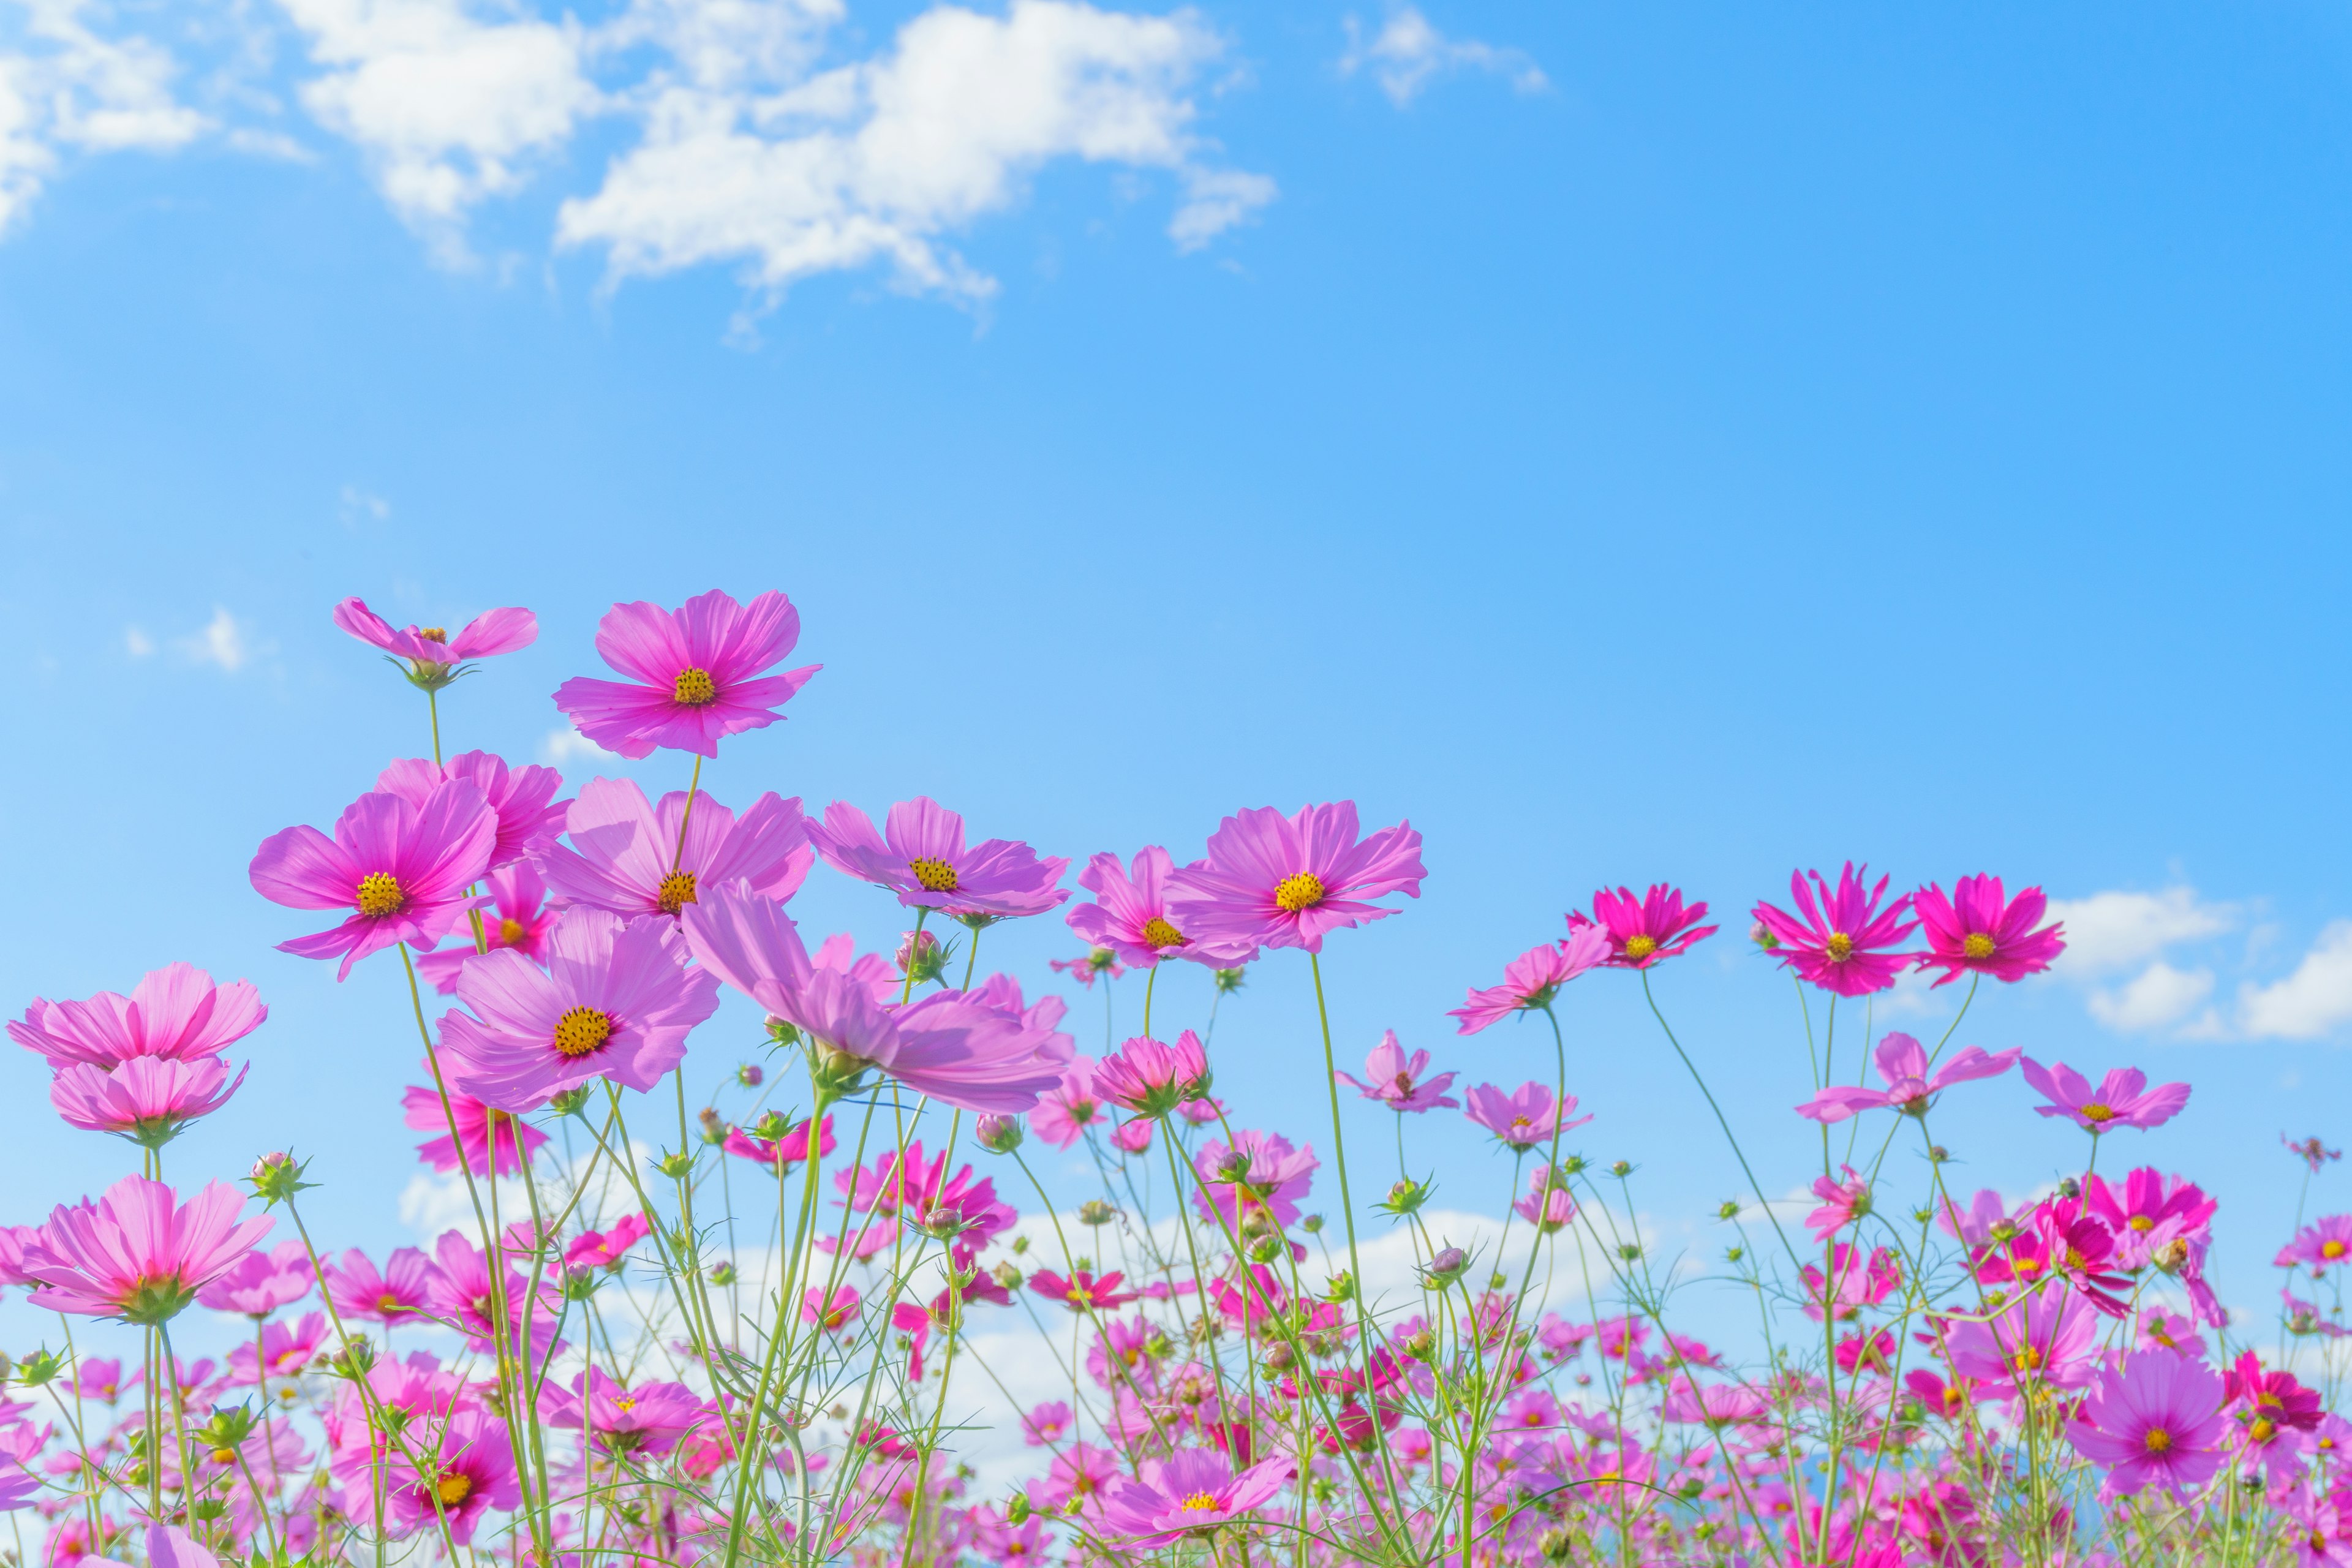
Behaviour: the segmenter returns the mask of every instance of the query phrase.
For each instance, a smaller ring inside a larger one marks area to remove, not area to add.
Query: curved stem
[[[1801,1261],[1762,1191],[1747,1159],[1720,1107],[1696,1066],[1667,1023],[1654,1000],[1646,969],[1640,973],[1645,999],[1669,1041],[1707,1103],[1759,1201],[1795,1268],[1801,1268]]]

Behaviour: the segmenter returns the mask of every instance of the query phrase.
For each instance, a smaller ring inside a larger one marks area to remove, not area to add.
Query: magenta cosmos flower
[[[226,1104],[244,1080],[246,1068],[230,1079],[228,1064],[217,1056],[189,1058],[135,1058],[110,1071],[82,1062],[61,1068],[53,1079],[50,1100],[63,1121],[78,1129],[118,1134],[150,1149],[160,1148],[191,1122]]]
[[[1610,949],[1607,962],[1611,967],[1645,969],[1683,952],[1719,930],[1716,925],[1699,926],[1709,906],[1697,900],[1685,907],[1681,890],[1665,884],[1653,884],[1638,900],[1629,888],[1595,890],[1591,917],[1573,910],[1566,917],[1572,935],[1583,928],[1597,927],[1607,934]]]
[[[2033,929],[2046,910],[2046,899],[2038,886],[2022,890],[2012,900],[2005,900],[2002,881],[1997,877],[1979,875],[1961,878],[1948,899],[1937,883],[1914,893],[1911,905],[1928,949],[1916,959],[1920,967],[1945,970],[1936,985],[1948,984],[1964,972],[1986,973],[2007,983],[2045,971],[2064,948],[2063,924]]]
[[[548,899],[546,886],[536,867],[528,858],[489,872],[484,881],[490,902],[483,912],[483,952],[512,947],[535,962],[541,961],[542,944],[560,911]],[[422,956],[416,962],[417,972],[443,995],[454,994],[458,972],[478,952],[470,943],[461,942]]]
[[[1166,1545],[1190,1536],[1202,1538],[1229,1521],[1250,1514],[1284,1491],[1295,1469],[1287,1457],[1266,1459],[1236,1475],[1225,1456],[1211,1448],[1186,1448],[1143,1463],[1141,1479],[1115,1479],[1104,1491],[1101,1518],[1104,1532],[1139,1548]]]
[[[199,1292],[199,1304],[210,1310],[235,1312],[258,1320],[309,1295],[315,1280],[307,1246],[299,1237],[282,1243],[268,1252],[253,1251]]]
[[[651,1458],[668,1453],[684,1436],[714,1417],[709,1406],[683,1384],[658,1381],[625,1386],[593,1367],[588,1373],[573,1377],[571,1389],[549,1388],[541,1397],[541,1410],[552,1426],[585,1431],[598,1451]]]
[[[1882,877],[1874,887],[1864,889],[1866,868],[1846,862],[1834,893],[1818,871],[1791,873],[1791,892],[1799,914],[1794,916],[1760,901],[1751,913],[1779,942],[1774,954],[1803,980],[1843,996],[1860,996],[1890,987],[1916,955],[1885,952],[1914,930],[1916,922],[1904,920],[1912,901],[1908,894],[1880,909],[1889,879]]]
[[[405,1125],[414,1130],[440,1133],[417,1146],[420,1161],[445,1173],[459,1168],[458,1141],[462,1139],[466,1166],[477,1174],[486,1174],[494,1157],[498,1174],[513,1175],[524,1168],[530,1156],[547,1142],[547,1134],[457,1089],[449,1086],[446,1110],[441,1092],[428,1086],[409,1086],[402,1095]],[[454,1121],[457,1139],[449,1133]]]
[[[1449,1013],[1460,1022],[1459,1033],[1465,1036],[1477,1033],[1507,1016],[1548,1007],[1566,983],[1611,958],[1612,938],[1605,929],[1590,924],[1572,928],[1570,938],[1534,948],[1506,966],[1503,984],[1492,988],[1469,990],[1465,1005]]]
[[[1421,837],[1405,822],[1361,837],[1354,802],[1307,805],[1290,817],[1270,808],[1250,808],[1225,818],[1208,842],[1206,858],[1172,874],[1170,885],[1173,919],[1196,939],[1244,942],[1265,947],[1300,947],[1318,954],[1325,935],[1398,912],[1371,900],[1400,891],[1417,899],[1425,873],[1420,858]]]
[[[703,792],[696,792],[689,814],[686,792],[670,792],[656,808],[632,780],[597,779],[587,784],[571,805],[565,826],[572,846],[542,845],[535,858],[551,891],[562,899],[610,910],[625,918],[655,913],[674,917],[705,888],[742,880],[771,899],[786,899],[798,889],[813,860],[799,800],[766,793],[740,817]]]
[[[2154,1483],[2179,1496],[2210,1479],[2221,1466],[2229,1424],[2223,1415],[2224,1382],[2210,1367],[2168,1350],[2129,1352],[2118,1368],[2102,1373],[2081,1405],[2081,1415],[2066,1424],[2067,1436],[2076,1450],[2108,1472],[2108,1486],[2118,1495],[2133,1495]]]
[[[389,654],[421,664],[449,665],[520,650],[534,642],[538,629],[535,616],[528,608],[504,607],[486,611],[451,637],[440,626],[422,627],[413,625],[398,631],[355,595],[338,604],[333,613],[334,624],[353,637]]]
[[[497,832],[488,866],[493,870],[508,866],[562,830],[569,803],[553,800],[562,778],[554,769],[534,765],[512,767],[492,752],[476,751],[463,753],[440,765],[422,758],[394,761],[379,774],[377,791],[397,795],[422,812],[437,785],[452,780],[462,780],[476,786],[497,819]]]
[[[493,1108],[514,1112],[535,1109],[554,1093],[601,1078],[646,1092],[683,1058],[688,1031],[709,1016],[718,1004],[718,980],[687,965],[686,944],[670,921],[655,916],[626,921],[607,910],[577,906],[565,910],[546,944],[548,967],[543,971],[512,949],[485,954],[465,966],[457,993],[471,1013],[451,1010],[440,1022],[454,1084]]]
[[[21,1271],[37,1285],[37,1303],[47,1310],[111,1317],[147,1326],[163,1323],[190,1304],[202,1289],[237,1264],[272,1226],[267,1216],[239,1221],[244,1197],[224,1183],[210,1183],[182,1206],[171,1186],[141,1176],[126,1176],[93,1203],[58,1207],[26,1247]]]
[[[251,983],[241,981],[219,987],[206,973],[183,962],[145,974],[129,996],[105,991],[84,1000],[54,1003],[36,997],[20,1021],[10,1021],[6,1032],[19,1044],[44,1056],[56,1070],[81,1062],[107,1069],[136,1058],[191,1058],[216,1055],[264,1022],[268,1013]]]
[[[1458,1108],[1459,1102],[1445,1092],[1458,1075],[1451,1070],[1433,1077],[1426,1075],[1431,1057],[1425,1050],[1406,1054],[1393,1030],[1388,1030],[1364,1060],[1365,1079],[1360,1080],[1340,1070],[1333,1076],[1358,1089],[1363,1098],[1382,1103],[1400,1113],[1423,1113],[1438,1108]]]
[[[2021,1072],[2030,1085],[2051,1103],[2033,1108],[2044,1117],[2066,1117],[2094,1134],[2121,1127],[2154,1128],[2179,1113],[2189,1100],[2191,1087],[2182,1082],[2168,1083],[2148,1090],[2145,1073],[2137,1068],[2112,1069],[2096,1089],[2063,1061],[2046,1069],[2029,1056],[2021,1059]]]
[[[485,1510],[515,1509],[521,1501],[509,1438],[505,1425],[478,1412],[459,1411],[438,1433],[438,1441],[410,1458],[411,1448],[394,1453],[390,1463],[385,1502],[393,1521],[404,1531],[430,1530],[445,1520],[456,1543],[469,1545]]]
[[[675,613],[644,601],[614,605],[601,621],[595,641],[599,653],[627,682],[577,677],[562,684],[552,699],[587,739],[626,758],[643,759],[657,748],[676,749],[715,759],[719,738],[770,725],[782,716],[777,711],[823,667],[813,665],[773,677],[763,674],[790,654],[800,634],[799,614],[782,592],[766,591],[745,606],[716,589],[689,600]]]
[[[1923,1117],[1934,1096],[1954,1083],[1985,1079],[2005,1072],[2021,1055],[2019,1047],[1990,1054],[1975,1046],[1965,1047],[1931,1077],[1926,1051],[1915,1037],[1901,1032],[1890,1032],[1883,1037],[1876,1050],[1876,1067],[1886,1088],[1875,1089],[1861,1086],[1830,1087],[1796,1109],[1799,1114],[1823,1123],[1836,1122],[1868,1109],[1890,1109]]]
[[[1185,958],[1214,969],[1238,967],[1256,958],[1257,945],[1247,941],[1192,937],[1170,919],[1169,905],[1172,859],[1165,848],[1150,845],[1137,852],[1129,870],[1115,854],[1094,855],[1078,877],[1079,885],[1097,895],[1097,901],[1073,906],[1065,918],[1072,931],[1114,961],[1107,964],[1091,958],[1060,964],[1090,987],[1096,968],[1110,968],[1116,979],[1121,964],[1149,968],[1164,957]]]
[[[2307,1267],[2315,1278],[2352,1259],[2352,1215],[2326,1215],[2302,1229],[2288,1246],[2278,1253],[2273,1262],[2278,1268]]]
[[[1563,1096],[1555,1106],[1552,1089],[1531,1080],[1508,1095],[1494,1085],[1476,1085],[1465,1091],[1465,1117],[1488,1130],[1507,1147],[1521,1152],[1591,1121],[1591,1116],[1572,1119],[1579,1103],[1575,1096]]]
[[[1192,1030],[1184,1030],[1173,1046],[1147,1037],[1132,1037],[1094,1067],[1094,1085],[1102,1097],[1142,1117],[1159,1118],[1171,1113],[1180,1103],[1206,1098],[1211,1076],[1202,1041]]]
[[[416,1321],[428,1304],[436,1266],[419,1248],[401,1247],[389,1254],[381,1270],[358,1247],[345,1251],[340,1266],[329,1263],[322,1271],[327,1296],[343,1318],[363,1320],[392,1327],[403,1321]]]
[[[982,921],[1041,913],[1067,900],[1068,891],[1056,887],[1068,864],[1065,858],[1040,858],[1027,844],[994,838],[967,848],[963,817],[924,796],[892,805],[881,834],[861,810],[840,800],[829,805],[821,822],[810,821],[806,832],[817,853],[838,870],[896,893],[903,906],[935,910],[957,918]]]
[[[263,896],[291,909],[352,909],[352,915],[335,929],[278,944],[280,951],[312,958],[341,957],[339,982],[360,958],[404,941],[419,951],[429,951],[482,900],[467,891],[487,870],[497,839],[498,819],[472,783],[453,780],[436,786],[421,809],[395,795],[378,791],[361,796],[338,819],[332,839],[308,825],[289,828],[264,841],[249,867],[249,880]]]

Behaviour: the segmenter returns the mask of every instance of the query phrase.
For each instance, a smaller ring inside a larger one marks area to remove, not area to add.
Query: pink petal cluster
[[[1094,855],[1077,878],[1080,886],[1096,895],[1096,901],[1074,905],[1064,918],[1072,931],[1094,947],[1115,956],[1113,967],[1149,968],[1167,957],[1182,958],[1213,968],[1236,968],[1255,960],[1257,944],[1244,939],[1198,936],[1186,932],[1171,918],[1172,858],[1165,848],[1150,845],[1136,853],[1129,869],[1113,854]],[[1090,986],[1097,965],[1090,959],[1061,964]]]
[[[1709,907],[1702,900],[1685,905],[1682,891],[1667,884],[1652,884],[1638,900],[1629,888],[1595,890],[1591,916],[1572,911],[1567,917],[1571,934],[1591,928],[1604,932],[1610,947],[1606,962],[1612,967],[1643,970],[1685,952],[1719,929],[1714,925],[1699,926]]]
[[[837,800],[806,830],[816,853],[840,872],[894,892],[905,907],[933,910],[961,919],[982,921],[1041,913],[1065,902],[1070,894],[1057,886],[1068,861],[1038,856],[1027,844],[997,838],[967,847],[963,818],[925,796],[892,805],[878,834],[864,811]]]
[[[1333,1077],[1357,1089],[1363,1098],[1382,1103],[1400,1113],[1423,1113],[1435,1109],[1458,1107],[1460,1103],[1445,1092],[1459,1075],[1451,1071],[1430,1077],[1427,1071],[1431,1056],[1423,1049],[1406,1055],[1393,1029],[1386,1031],[1364,1060],[1364,1079],[1360,1080],[1339,1069]]]
[[[1882,905],[1889,879],[1883,876],[1874,886],[1865,886],[1866,868],[1846,862],[1834,892],[1818,871],[1791,873],[1791,894],[1796,914],[1759,901],[1752,911],[1755,919],[1776,940],[1775,955],[1802,980],[1843,996],[1862,996],[1892,986],[1903,970],[1912,965],[1916,954],[1886,952],[1912,931],[1917,922],[1905,920],[1912,901],[1909,894]]]
[[[782,717],[778,710],[823,667],[812,665],[772,677],[765,673],[790,655],[800,635],[799,614],[782,592],[762,592],[747,605],[715,589],[688,600],[674,613],[645,602],[615,605],[601,620],[594,644],[607,664],[629,679],[621,682],[582,677],[565,681],[553,699],[586,739],[625,758],[641,759],[664,747],[715,759],[719,739],[770,725]]]
[[[1465,1005],[1449,1013],[1459,1021],[1459,1033],[1465,1036],[1479,1032],[1506,1017],[1549,1007],[1567,982],[1612,958],[1612,938],[1604,927],[1590,924],[1573,925],[1570,938],[1532,949],[1507,965],[1502,985],[1468,992]]]
[[[1947,984],[1964,973],[1982,973],[2010,984],[2046,970],[2064,948],[2063,927],[2056,924],[2036,929],[2048,906],[2040,888],[2028,888],[2009,900],[2000,878],[1980,875],[1960,878],[1948,899],[1937,883],[1914,893],[1911,907],[1927,947],[1917,961],[1921,968],[1941,968],[1944,972],[1934,984]]]
[[[2191,1093],[2188,1084],[2176,1082],[2147,1089],[2147,1075],[2137,1068],[2113,1068],[2096,1087],[2062,1061],[2046,1069],[2031,1057],[2021,1058],[2021,1071],[2029,1084],[2049,1102],[2033,1108],[2043,1117],[2065,1117],[2094,1134],[2126,1127],[2147,1129],[2162,1124],[2184,1109]]]
[[[1892,1030],[1882,1038],[1875,1053],[1875,1068],[1885,1088],[1874,1089],[1864,1086],[1830,1086],[1796,1108],[1799,1114],[1824,1123],[1840,1121],[1867,1109],[1888,1109],[1923,1117],[1936,1095],[1952,1084],[1997,1076],[2006,1071],[2022,1054],[2018,1047],[1990,1054],[1975,1046],[1966,1047],[1941,1068],[1930,1073],[1927,1051],[1912,1035]]]
[[[95,1202],[58,1207],[26,1248],[20,1271],[36,1285],[37,1304],[51,1311],[113,1317],[146,1326],[164,1322],[193,1302],[200,1290],[240,1262],[272,1225],[268,1217],[239,1218],[245,1201],[231,1186],[211,1182],[183,1205],[173,1188],[142,1176],[125,1176]]]
[[[1353,801],[1307,805],[1288,817],[1270,808],[1249,808],[1226,817],[1208,841],[1204,859],[1172,874],[1169,883],[1171,917],[1179,927],[1198,939],[1319,952],[1324,936],[1398,912],[1373,900],[1398,892],[1418,899],[1425,874],[1420,859],[1421,837],[1406,822],[1363,837]]]
[[[297,909],[352,910],[336,928],[278,944],[280,951],[309,958],[341,958],[337,978],[344,980],[358,959],[404,942],[421,952],[430,950],[482,901],[468,890],[488,870],[498,840],[499,820],[473,783],[454,779],[433,787],[421,807],[399,795],[379,791],[361,796],[338,818],[332,839],[310,826],[289,827],[264,841],[251,863],[249,877],[255,889],[276,903]]]
[[[672,792],[655,807],[632,780],[598,779],[584,786],[563,823],[571,847],[549,840],[537,850],[536,863],[552,895],[573,903],[603,909],[625,918],[656,914],[674,918],[705,889],[740,881],[773,899],[788,899],[798,889],[814,860],[798,797],[784,799],[771,792],[762,795],[740,817],[705,793]]]

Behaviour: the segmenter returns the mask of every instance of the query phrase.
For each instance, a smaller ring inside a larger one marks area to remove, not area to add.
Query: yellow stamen
[[[2151,1426],[2145,1432],[2143,1441],[2145,1449],[2151,1454],[2165,1454],[2173,1447],[2174,1439],[2168,1431],[2161,1427]]]
[[[373,872],[362,878],[356,892],[356,907],[362,915],[371,918],[380,918],[397,911],[405,901],[406,896],[393,875],[387,872]]]
[[[1163,917],[1154,916],[1146,921],[1140,931],[1144,941],[1155,948],[1181,947],[1188,941],[1176,927]]]
[[[1843,963],[1851,959],[1855,950],[1853,938],[1845,932],[1833,932],[1825,944],[1826,954],[1832,962]]]
[[[380,1297],[376,1306],[377,1311],[388,1316],[404,1304],[393,1295],[387,1293]]]
[[[632,1395],[615,1400],[614,1404],[617,1410],[625,1413],[633,1411],[637,1401]]]
[[[909,861],[909,868],[923,889],[934,892],[952,892],[958,889],[958,876],[953,866],[943,860],[931,858],[919,858]]]
[[[2080,1114],[2085,1119],[2095,1123],[2104,1123],[2114,1119],[2116,1113],[2111,1107],[2100,1102],[2090,1102],[2080,1107]]]
[[[1971,932],[1965,938],[1962,948],[1964,957],[1970,960],[1982,961],[1993,956],[1996,947],[1995,940],[1989,934],[1981,932]]]
[[[1180,1506],[1184,1511],[1205,1511],[1214,1510],[1217,1506],[1215,1500],[1204,1491],[1197,1491],[1185,1499]]]
[[[1327,890],[1321,879],[1314,873],[1302,871],[1286,877],[1277,885],[1275,899],[1277,907],[1286,912],[1297,913],[1322,903],[1327,896]]]
[[[522,922],[506,917],[499,921],[499,933],[501,945],[513,946],[520,944],[527,934],[527,929]]]
[[[2039,1348],[2028,1345],[2011,1357],[2014,1370],[2022,1373],[2038,1371],[2043,1363],[2043,1356]]]
[[[215,1464],[226,1465],[236,1462],[236,1450],[226,1446],[213,1450],[210,1457]]]
[[[663,912],[677,915],[687,903],[698,902],[697,876],[693,871],[678,870],[665,876],[658,884],[657,903]]]
[[[700,707],[715,701],[718,694],[714,680],[708,672],[698,668],[688,668],[680,670],[675,678],[674,699],[679,704]]]
[[[2258,1417],[2251,1426],[2249,1429],[2252,1439],[2259,1443],[2269,1442],[2276,1434],[2276,1426],[2268,1417]]]
[[[613,1021],[607,1014],[593,1007],[580,1005],[569,1009],[560,1016],[553,1030],[552,1042],[555,1051],[568,1058],[580,1058],[602,1048],[613,1032]]]
[[[2144,1234],[2152,1230],[2154,1226],[2152,1217],[2142,1215],[2134,1215],[2127,1221],[2128,1227],[2136,1232]]]
[[[2330,1239],[2321,1242],[2319,1249],[2321,1257],[2331,1261],[2343,1258],[2347,1252],[2347,1244],[2340,1240]]]
[[[455,1508],[465,1502],[474,1490],[474,1484],[470,1478],[459,1473],[451,1472],[442,1475],[435,1489],[444,1508]]]
[[[1639,962],[1657,952],[1660,945],[1656,939],[1643,932],[1628,938],[1623,947],[1626,958]]]
[[[417,627],[417,637],[427,641],[446,643],[447,639],[445,628],[437,626]]]

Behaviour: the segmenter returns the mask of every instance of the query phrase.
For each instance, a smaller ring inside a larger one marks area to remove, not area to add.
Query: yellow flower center
[[[2342,1240],[2329,1239],[2323,1242],[2318,1249],[2322,1258],[2331,1260],[2340,1259],[2346,1256],[2347,1247]]]
[[[380,1297],[376,1306],[379,1312],[388,1315],[401,1308],[403,1303],[393,1295],[386,1293]]]
[[[356,907],[362,915],[371,918],[380,918],[397,911],[405,901],[405,896],[394,877],[389,872],[373,872],[362,878],[356,892]]]
[[[227,1465],[235,1462],[236,1456],[236,1449],[226,1447],[214,1448],[210,1456],[214,1463],[221,1465]]]
[[[663,912],[677,915],[685,904],[698,902],[697,876],[693,871],[678,870],[665,876],[658,884],[657,903]]]
[[[607,1014],[593,1007],[580,1005],[569,1009],[561,1016],[554,1027],[552,1041],[555,1051],[568,1058],[575,1058],[598,1050],[605,1044],[613,1030],[613,1021]]]
[[[2168,1452],[2175,1443],[2172,1436],[2167,1429],[2158,1426],[2152,1426],[2144,1433],[2143,1442],[2146,1451],[2152,1454],[2163,1454]]]
[[[1144,941],[1155,948],[1179,947],[1185,944],[1187,940],[1176,927],[1162,916],[1154,916],[1146,921],[1141,931]]]
[[[499,921],[499,933],[501,945],[513,946],[520,944],[527,933],[527,929],[522,922],[509,918],[504,918]]]
[[[2251,1424],[2250,1435],[2254,1441],[2259,1443],[2270,1441],[2275,1435],[2276,1429],[2275,1425],[2267,1417],[2259,1417]]]
[[[1980,932],[1971,932],[1966,937],[1962,945],[1963,955],[1969,960],[1983,961],[1992,956],[1996,948],[1995,940],[1989,934]]]
[[[1183,1500],[1180,1507],[1186,1511],[1203,1511],[1213,1510],[1217,1506],[1215,1500],[1205,1491],[1195,1491]]]
[[[1278,908],[1286,912],[1297,913],[1319,904],[1326,899],[1327,891],[1323,881],[1314,873],[1302,871],[1286,877],[1276,887],[1275,900]]]
[[[1833,962],[1843,963],[1851,959],[1854,952],[1854,942],[1851,936],[1843,932],[1833,932],[1829,938],[1825,945],[1826,955]]]
[[[1660,945],[1656,939],[1643,932],[1627,939],[1623,949],[1627,958],[1637,961],[1647,958],[1656,952]]]
[[[920,858],[909,861],[909,868],[923,889],[934,892],[954,892],[959,886],[956,869],[945,860],[930,858]]]
[[[2146,1233],[2153,1230],[2154,1221],[2150,1216],[2140,1215],[2134,1215],[2126,1222],[2130,1229],[2138,1233]]]
[[[615,1408],[624,1413],[633,1411],[636,1403],[634,1396],[619,1398],[614,1403]]]
[[[2086,1120],[2095,1123],[2104,1123],[2114,1119],[2116,1114],[2113,1108],[2100,1102],[2090,1102],[2080,1107],[2080,1114]]]
[[[709,704],[717,699],[717,689],[712,677],[704,669],[690,667],[677,671],[674,686],[674,699],[679,704],[697,707]]]
[[[2012,1366],[2018,1373],[2029,1373],[2037,1371],[2043,1365],[2043,1357],[2039,1348],[2028,1345],[2011,1356]]]
[[[446,643],[446,628],[436,626],[416,628],[418,637],[424,640]]]
[[[474,1484],[470,1478],[461,1473],[445,1473],[436,1483],[436,1492],[444,1508],[455,1508],[465,1502],[474,1490]]]

